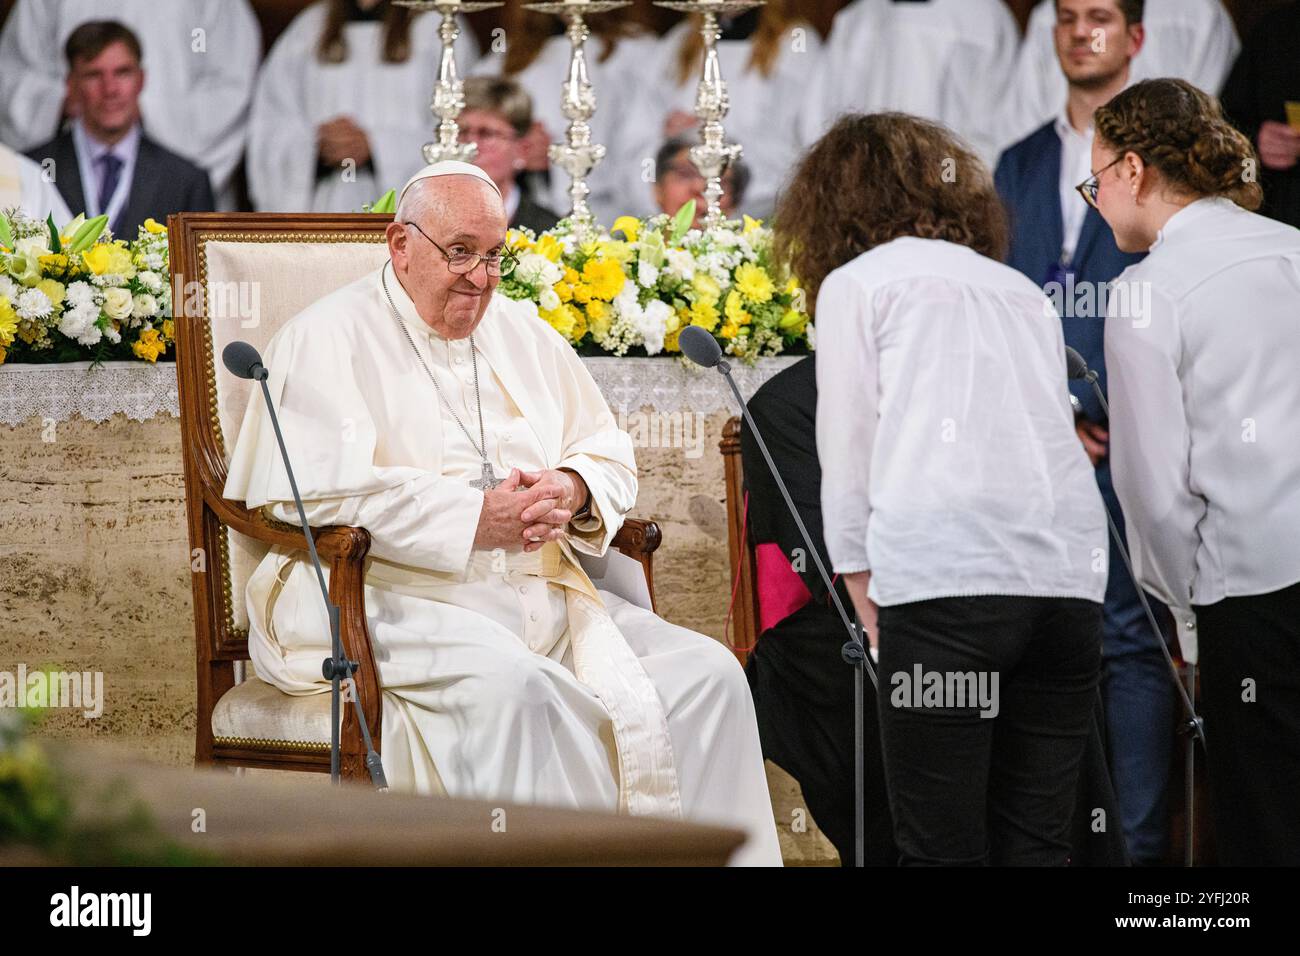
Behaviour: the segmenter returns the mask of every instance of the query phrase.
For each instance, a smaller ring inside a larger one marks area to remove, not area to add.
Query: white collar
[[[1228,211],[1229,207],[1237,207],[1233,200],[1219,196],[1211,196],[1194,201],[1173,214],[1158,233],[1150,251],[1154,251],[1170,239],[1193,229],[1198,221],[1204,217],[1217,211]]]
[[[1091,141],[1094,135],[1094,128],[1092,124],[1088,126],[1085,132],[1081,133],[1070,122],[1067,102],[1055,118],[1055,128],[1057,133],[1063,140],[1070,137],[1085,138]]]

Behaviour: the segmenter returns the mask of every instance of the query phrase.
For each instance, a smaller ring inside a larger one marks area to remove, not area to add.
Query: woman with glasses
[[[1262,202],[1257,157],[1249,141],[1226,121],[1217,101],[1184,81],[1164,79],[1137,83],[1097,111],[1093,163],[1098,173],[1081,188],[1113,228],[1120,249],[1150,254],[1118,278],[1106,322],[1106,363],[1110,373],[1112,469],[1141,583],[1167,603],[1176,618],[1185,656],[1194,661],[1199,650],[1212,809],[1221,864],[1300,864],[1300,604],[1300,298],[1300,230],[1253,213]]]
[[[805,156],[778,208],[778,257],[788,258],[815,303],[818,452],[825,545],[878,652],[880,726],[884,766],[900,862],[906,865],[1065,864],[1070,856],[1070,822],[1099,679],[1102,599],[1106,583],[1106,530],[1100,495],[1072,422],[1060,321],[1034,281],[1000,262],[1006,243],[1005,215],[988,171],[974,154],[943,127],[904,114],[844,116]]]
[[[533,124],[532,102],[527,92],[514,79],[486,76],[466,78],[463,85],[464,108],[458,118],[460,140],[477,146],[473,162],[488,174],[502,195],[511,228],[525,227],[537,233],[552,229],[560,219],[557,213],[533,200],[525,193],[519,178],[526,168],[526,141]]]
[[[388,189],[397,187],[422,166],[421,147],[433,138],[429,114],[429,84],[438,72],[441,49],[438,15],[418,14],[384,0],[318,0],[300,13],[276,41],[260,71],[251,109],[247,172],[250,196],[257,210],[297,212],[358,212]],[[478,45],[464,21],[455,50],[462,71],[478,58]]]

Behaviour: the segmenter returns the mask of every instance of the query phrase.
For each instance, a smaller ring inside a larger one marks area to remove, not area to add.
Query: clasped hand
[[[516,468],[496,488],[485,491],[474,546],[476,550],[537,551],[547,542],[562,539],[575,510],[585,499],[587,489],[575,472],[548,470],[524,472]]]

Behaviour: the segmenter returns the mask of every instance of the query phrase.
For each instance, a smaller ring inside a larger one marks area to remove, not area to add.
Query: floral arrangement
[[[673,218],[663,215],[646,220],[621,216],[611,230],[580,244],[566,221],[538,237],[527,230],[511,230],[507,243],[517,261],[498,289],[511,299],[534,302],[540,315],[581,352],[624,356],[635,350],[651,355],[679,353],[678,336],[687,325],[698,325],[714,335],[724,352],[751,363],[759,357],[813,348],[815,341],[799,282],[771,259],[772,231],[750,217],[710,230],[692,229],[696,205],[691,201]]]
[[[174,342],[168,269],[167,228],[150,219],[141,227],[134,243],[115,239],[107,229],[104,215],[87,221],[81,214],[59,230],[51,218],[43,223],[12,209],[0,214],[0,361],[51,362],[134,358],[155,362]]]

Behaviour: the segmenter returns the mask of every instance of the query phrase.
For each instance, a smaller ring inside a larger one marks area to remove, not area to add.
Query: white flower
[[[806,325],[805,333],[806,332],[807,343],[810,350],[815,351],[816,347],[816,334],[814,324],[810,323]]]
[[[564,272],[560,265],[537,253],[524,253],[515,268],[515,275],[519,281],[534,287],[548,287],[552,286],[563,278]]]
[[[119,344],[121,341],[121,334],[114,327],[110,325],[103,335],[113,344]]]
[[[638,266],[638,283],[645,288],[653,288],[658,281],[659,276],[659,272],[658,268],[646,261],[641,261]]]
[[[137,276],[137,280],[146,291],[156,294],[162,290],[163,284],[162,278],[157,272],[151,271],[142,271]]]
[[[695,259],[688,251],[677,249],[668,249],[666,255],[670,274],[683,281],[692,281],[695,274]]]
[[[121,320],[125,319],[132,314],[133,304],[130,292],[124,288],[115,287],[104,290],[104,299],[103,310],[110,319]]]
[[[38,289],[31,288],[20,293],[14,305],[17,313],[20,318],[28,320],[43,319],[49,316],[52,310],[52,304],[46,294]]]
[[[145,319],[153,317],[158,312],[158,304],[154,296],[147,294],[137,294],[132,300],[131,317],[138,319]]]
[[[86,303],[64,311],[59,321],[59,331],[64,335],[84,345],[93,345],[99,343],[103,333],[95,324],[99,317],[99,309],[92,303]]]
[[[95,288],[83,281],[76,281],[67,286],[65,300],[68,306],[75,307],[95,304]]]
[[[21,292],[21,287],[16,283],[7,275],[0,275],[0,295],[9,299],[11,304]]]
[[[14,247],[15,253],[36,258],[40,256],[52,254],[48,244],[48,236],[40,237],[21,238],[16,241]]]
[[[673,314],[672,308],[660,300],[653,300],[645,306],[641,312],[640,321],[636,323],[648,355],[654,355],[663,350],[668,320]]]
[[[541,309],[549,311],[560,308],[561,302],[559,296],[552,287],[548,285],[540,292],[538,304]]]

